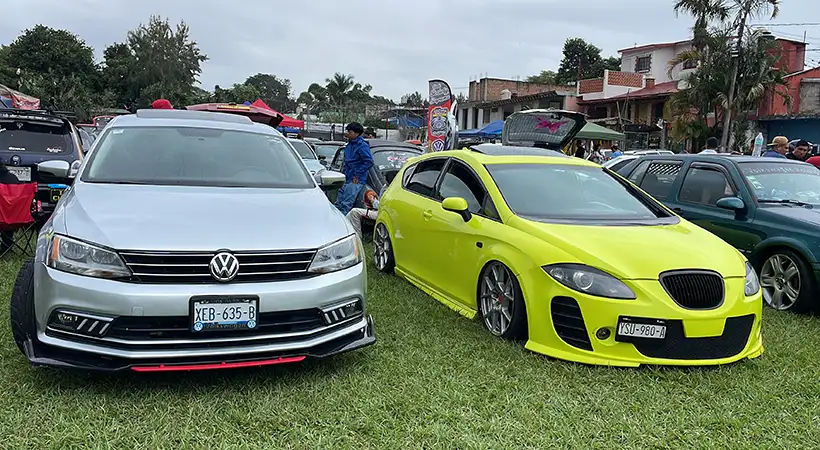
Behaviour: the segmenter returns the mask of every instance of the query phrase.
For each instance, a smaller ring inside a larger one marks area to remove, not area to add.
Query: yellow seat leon
[[[761,290],[754,271],[741,253],[714,235],[682,219],[628,181],[594,163],[547,149],[563,147],[583,125],[583,116],[562,111],[536,110],[514,121],[521,136],[528,127],[546,136],[524,139],[528,146],[480,145],[469,149],[431,153],[409,160],[383,194],[374,232],[375,264],[378,270],[399,275],[462,315],[478,319],[493,336],[524,341],[527,349],[555,358],[584,363],[617,366],[662,365],[718,365],[756,357],[763,353],[761,330]]]

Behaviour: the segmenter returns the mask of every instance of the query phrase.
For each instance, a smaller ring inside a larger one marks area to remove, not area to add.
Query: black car
[[[323,141],[312,144],[315,151],[323,165],[328,166],[335,156],[337,151],[341,147],[343,147],[347,144],[343,141]]]
[[[57,178],[38,171],[37,164],[47,161],[66,161],[70,166],[71,172],[76,173],[84,156],[83,141],[78,129],[71,122],[66,114],[39,110],[26,110],[4,108],[0,110],[0,160],[21,182],[38,182],[37,200],[40,200],[46,217],[51,213],[66,187],[71,184],[70,178]]]
[[[421,155],[423,151],[417,146],[410,144],[394,141],[378,139],[368,139],[367,141],[370,147],[373,158],[373,165],[368,174],[367,188],[372,189],[378,194],[390,183],[409,158]],[[334,171],[343,172],[344,164],[344,146],[338,148],[329,168]],[[356,201],[354,207],[364,207],[363,203],[364,195],[367,189],[363,189]]]

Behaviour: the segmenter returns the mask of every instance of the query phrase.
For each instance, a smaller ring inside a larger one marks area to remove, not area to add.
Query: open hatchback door
[[[261,123],[275,127],[279,126],[284,118],[282,115],[272,110],[251,105],[247,105],[224,103],[207,103],[185,106],[187,110],[217,112],[243,115],[248,117],[254,122]]]
[[[535,109],[513,113],[505,121],[502,133],[502,144],[506,146],[537,147],[560,151],[579,133],[586,123],[585,115],[577,112],[551,109]]]

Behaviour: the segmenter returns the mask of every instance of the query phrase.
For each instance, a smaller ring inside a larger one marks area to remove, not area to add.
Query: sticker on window
[[[123,132],[126,130],[122,129],[114,129],[113,131],[112,129],[112,134],[116,135],[123,134]]]
[[[45,150],[50,153],[60,153],[62,150],[62,148],[58,147],[49,147]]]

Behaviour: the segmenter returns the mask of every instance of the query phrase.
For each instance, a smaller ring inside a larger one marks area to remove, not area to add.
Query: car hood
[[[801,221],[813,224],[820,225],[820,208],[816,207],[809,209],[805,207],[784,205],[775,205],[767,204],[758,209],[759,213],[764,211],[768,214],[774,215],[791,219],[795,219]]]
[[[673,225],[621,226],[594,226],[551,224],[530,221],[516,217],[512,225],[564,252],[575,260],[560,261],[557,255],[544,257],[543,264],[565,262],[580,263],[600,269],[621,279],[658,279],[660,273],[671,270],[692,269],[715,270],[725,277],[745,277],[745,266],[739,252],[714,235],[686,221]]]
[[[237,251],[317,248],[351,234],[351,229],[345,218],[327,199],[320,189],[267,189],[103,184],[79,183],[72,187],[61,205],[59,214],[69,236],[121,250],[208,251],[223,249]]]

